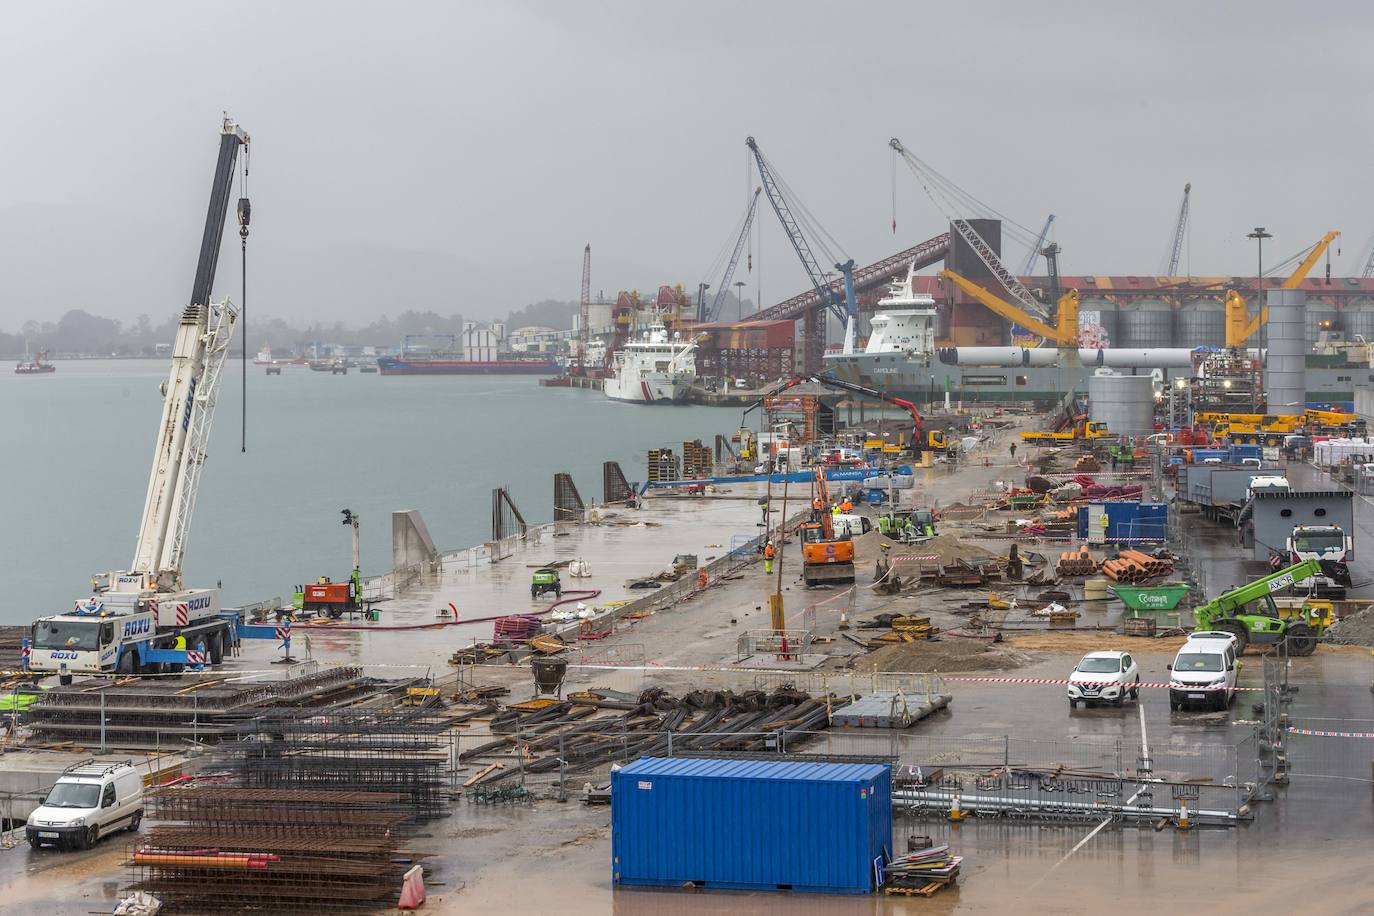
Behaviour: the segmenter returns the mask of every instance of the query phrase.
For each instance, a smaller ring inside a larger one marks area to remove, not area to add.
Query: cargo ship
[[[1190,324],[1181,342],[1164,333],[1128,336],[1128,347],[1113,346],[1112,335],[1103,335],[1105,346],[1079,348],[1077,365],[1064,365],[1055,349],[1008,346],[940,346],[935,343],[936,307],[933,280],[910,271],[904,280],[895,280],[872,319],[872,332],[862,352],[825,354],[825,369],[839,378],[922,403],[944,400],[980,403],[1027,402],[1054,402],[1070,390],[1087,391],[1087,379],[1102,367],[1130,374],[1155,374],[1163,380],[1190,378],[1192,358],[1199,350],[1218,349],[1197,344],[1215,343],[1216,333],[1199,333]],[[1306,402],[1309,407],[1330,405],[1351,407],[1355,384],[1374,384],[1374,366],[1364,336],[1358,336],[1359,348],[1314,348],[1306,356]],[[1136,322],[1165,313],[1143,309],[1121,313]],[[1093,321],[1118,318],[1117,313],[1091,313]],[[1309,327],[1309,338],[1319,343],[1321,326]],[[1309,302],[1309,311],[1315,313],[1320,303]],[[1196,320],[1196,304],[1187,316]]]
[[[378,356],[376,364],[381,375],[546,375],[559,371],[558,363],[552,358],[533,357],[529,358],[502,358],[494,360],[466,360],[454,358],[420,355]]]

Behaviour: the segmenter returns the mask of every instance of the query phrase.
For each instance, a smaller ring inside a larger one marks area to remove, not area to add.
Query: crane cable
[[[237,205],[237,214],[241,244],[241,289],[240,312],[243,327],[241,345],[241,453],[246,453],[247,357],[248,348],[246,302],[246,250],[251,214],[251,205],[248,194],[248,181],[250,148],[245,144],[243,168],[240,178],[240,195]]]

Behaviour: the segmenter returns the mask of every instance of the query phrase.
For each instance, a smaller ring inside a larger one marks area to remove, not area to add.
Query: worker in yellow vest
[[[773,561],[776,554],[775,548],[771,538],[766,544],[763,552],[765,573],[770,575],[773,571]]]

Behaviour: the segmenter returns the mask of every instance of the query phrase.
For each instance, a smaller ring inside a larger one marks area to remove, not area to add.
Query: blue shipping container
[[[1129,545],[1139,540],[1164,541],[1167,535],[1168,511],[1166,504],[1148,504],[1130,501],[1105,501],[1088,504],[1103,506],[1108,522],[1104,540],[1109,543],[1123,543]],[[1077,520],[1078,538],[1087,540],[1089,532],[1089,505],[1079,506]]]
[[[690,881],[702,887],[859,894],[873,892],[879,885],[879,867],[891,859],[892,815],[889,765],[678,758],[642,758],[612,773],[612,827],[613,883],[620,885],[680,886]]]

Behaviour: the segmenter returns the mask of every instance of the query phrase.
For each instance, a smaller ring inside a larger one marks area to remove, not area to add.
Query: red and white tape
[[[1349,738],[1362,738],[1367,739],[1374,738],[1374,733],[1368,732],[1351,732],[1318,730],[1290,727],[1286,729],[1289,733],[1307,736],[1324,737]]]
[[[1099,682],[1071,681],[1067,679],[999,677],[955,677],[941,675],[942,680],[946,682],[966,682],[1008,684],[1053,685],[1067,685],[1071,683],[1081,686],[1092,686],[1096,687],[1117,685],[1122,682]],[[1167,682],[1144,682],[1136,684],[1129,684],[1125,686],[1142,688],[1163,689],[1171,688],[1193,692],[1226,689],[1222,686],[1182,685],[1172,685]],[[1235,687],[1235,691],[1248,691],[1263,692],[1263,687]]]

